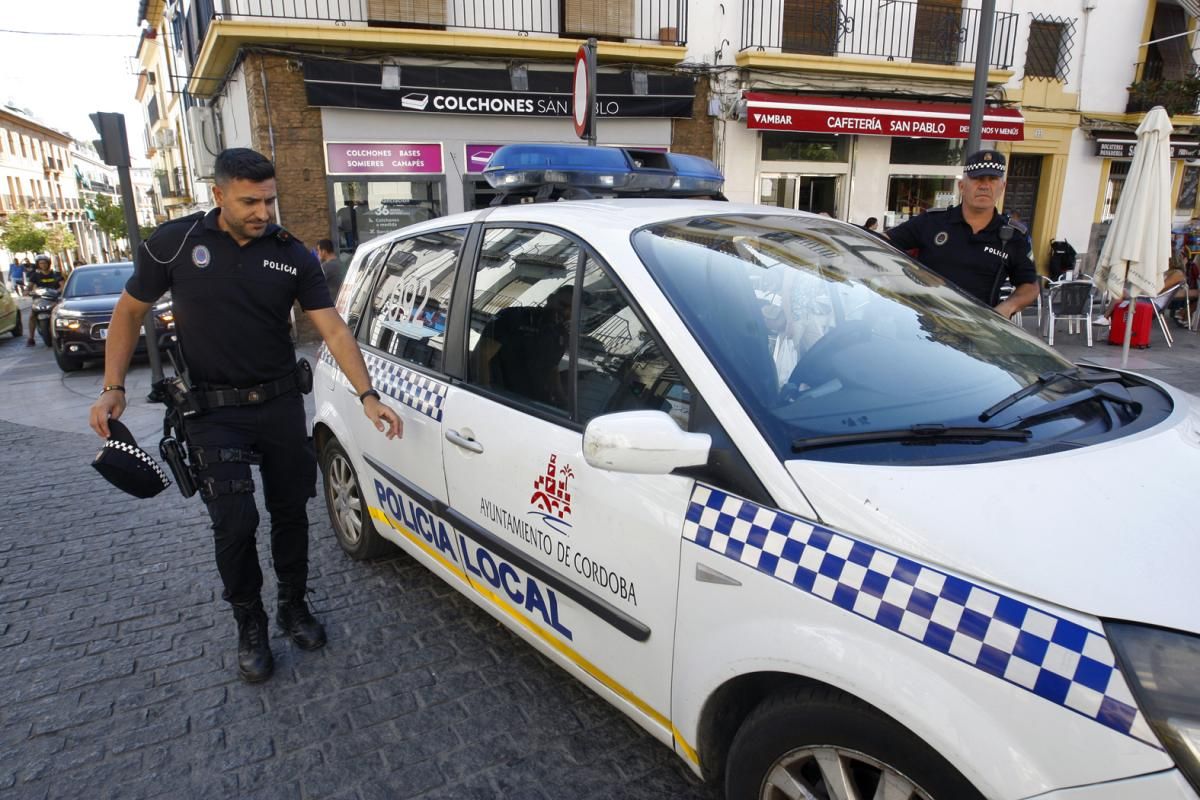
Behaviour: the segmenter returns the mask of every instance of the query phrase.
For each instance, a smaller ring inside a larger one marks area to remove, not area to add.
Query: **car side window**
[[[578,243],[557,233],[537,229],[491,228],[485,230],[474,281],[468,348],[468,381],[555,416],[570,417],[570,318],[580,250]]]
[[[673,366],[620,289],[594,258],[587,257],[584,264],[577,357],[577,420],[584,424],[594,417],[602,414],[633,410],[659,410],[667,413],[686,431],[690,422],[691,396],[679,370]]]
[[[396,242],[388,253],[378,285],[371,296],[365,323],[358,334],[363,343],[414,364],[436,371],[442,370],[445,334],[456,267],[467,229],[452,229],[422,233]]]
[[[347,274],[345,282],[354,287],[345,310],[347,325],[352,331],[356,329],[370,298],[379,268],[389,251],[389,246],[385,244],[376,248],[364,257],[352,271]],[[358,339],[366,340],[361,331]],[[345,297],[347,293],[340,293],[338,299]]]

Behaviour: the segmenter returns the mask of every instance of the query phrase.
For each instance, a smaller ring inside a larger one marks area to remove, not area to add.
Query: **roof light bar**
[[[594,147],[536,144],[514,144],[499,147],[484,169],[484,176],[492,187],[507,192],[543,190],[547,187],[604,195],[720,195],[723,177],[711,161],[699,157],[632,148]]]

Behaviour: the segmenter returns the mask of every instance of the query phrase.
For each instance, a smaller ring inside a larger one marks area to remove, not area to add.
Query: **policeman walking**
[[[354,337],[335,310],[321,267],[304,245],[271,221],[276,188],[274,164],[253,150],[240,148],[223,151],[215,161],[214,209],[162,224],[137,253],[136,268],[114,310],[106,346],[105,386],[90,412],[91,428],[108,438],[108,420],[119,418],[126,407],[124,379],[146,310],[168,289],[172,295],[183,377],[172,396],[184,422],[192,471],[212,521],[217,566],[238,626],[238,669],[247,682],[265,681],[273,672],[255,537],[258,522],[250,464],[260,464],[274,566],[278,581],[277,625],[303,650],[325,645],[325,630],[307,608],[308,548],[306,502],[315,495],[316,459],[307,431],[302,393],[311,389],[311,370],[296,358],[289,331],[289,312],[297,299],[359,396],[366,416],[390,439],[402,435],[402,421],[379,400]]]
[[[900,250],[916,250],[918,261],[1008,318],[1035,300],[1039,292],[1037,274],[1028,252],[1027,228],[995,210],[1005,188],[1006,158],[999,151],[983,150],[968,156],[959,184],[961,204],[948,208],[931,209],[887,231],[885,235]],[[1000,288],[1006,276],[1016,288],[1008,298],[999,302]]]

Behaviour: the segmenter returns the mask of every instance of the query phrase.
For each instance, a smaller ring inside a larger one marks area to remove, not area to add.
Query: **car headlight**
[[[63,329],[78,330],[82,324],[81,320],[73,317],[66,317],[59,315],[55,317],[54,325],[56,329],[63,330]]]
[[[169,329],[174,327],[174,318],[173,311],[169,309],[157,312],[156,316],[159,323],[163,326]]]
[[[1174,631],[1127,623],[1106,622],[1104,627],[1119,663],[1141,710],[1177,765],[1196,790],[1200,792],[1200,637]]]

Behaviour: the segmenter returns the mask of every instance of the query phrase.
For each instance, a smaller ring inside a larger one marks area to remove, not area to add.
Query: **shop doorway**
[[[1013,155],[1010,159],[1005,192],[1004,207],[1005,211],[1018,213],[1022,222],[1031,229],[1035,218],[1037,198],[1040,184],[1040,175],[1043,159],[1042,155]]]
[[[834,175],[764,174],[760,176],[760,204],[827,214],[837,218],[840,183],[840,176]]]

